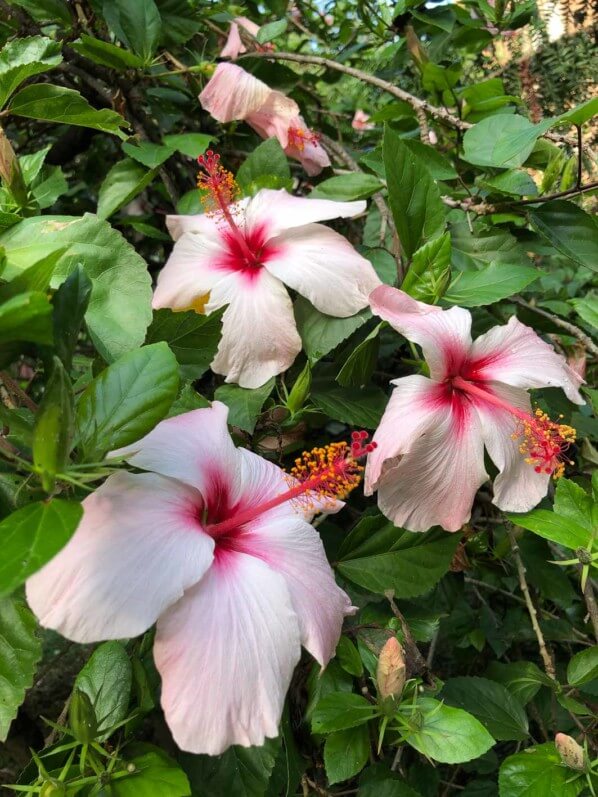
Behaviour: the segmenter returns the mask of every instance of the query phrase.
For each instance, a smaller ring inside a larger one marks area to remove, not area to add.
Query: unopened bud
[[[406,669],[403,649],[397,638],[393,636],[387,640],[380,653],[377,669],[376,678],[379,696],[383,699],[400,697],[406,681]]]
[[[69,716],[70,726],[74,736],[80,742],[85,744],[94,741],[97,735],[97,719],[94,708],[88,695],[81,690],[75,687],[72,694],[69,709]]]
[[[287,406],[291,413],[295,413],[301,409],[310,392],[312,379],[309,361],[297,378],[291,390],[287,400]]]
[[[21,207],[27,204],[27,191],[19,163],[16,155],[10,142],[6,136],[3,129],[0,126],[0,178],[9,192]]]
[[[563,763],[572,769],[580,771],[585,770],[585,754],[583,748],[571,737],[562,733],[557,733],[555,737],[555,745]]]
[[[67,793],[65,784],[62,782],[55,779],[51,779],[44,782],[39,793],[40,797],[65,797]]]

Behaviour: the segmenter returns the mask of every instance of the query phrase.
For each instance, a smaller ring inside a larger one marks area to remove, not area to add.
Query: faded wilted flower
[[[404,652],[402,647],[397,638],[393,636],[387,640],[380,653],[376,675],[376,679],[379,696],[383,699],[400,697],[406,681],[406,670]]]
[[[585,754],[583,748],[571,737],[562,733],[557,733],[555,737],[555,746],[564,764],[573,769],[581,771],[585,769]]]

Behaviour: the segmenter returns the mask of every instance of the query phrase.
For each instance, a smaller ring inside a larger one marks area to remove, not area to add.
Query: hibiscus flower
[[[358,131],[362,131],[371,130],[375,128],[375,124],[369,122],[371,116],[365,112],[361,109],[357,109],[354,114],[351,124],[353,129]]]
[[[235,448],[227,429],[227,407],[217,403],[164,421],[138,443],[117,452],[144,473],[117,472],[84,501],[83,520],[67,545],[26,583],[27,598],[40,623],[80,643],[138,636],[157,622],[153,656],[162,679],[161,702],[167,722],[180,748],[195,753],[220,754],[232,744],[251,746],[277,736],[284,699],[303,645],[323,667],[334,654],[345,615],[353,612],[348,596],[336,585],[318,534],[308,522],[318,508],[335,511],[343,505],[339,500],[359,483],[361,467],[356,463],[374,444],[365,444],[365,433],[354,433],[352,446],[338,443],[302,456],[290,474],[246,449]]]
[[[219,165],[218,156],[209,151],[199,162],[207,169],[199,182],[211,204],[208,214],[168,217],[167,224],[176,242],[173,251],[159,276],[153,300],[154,308],[189,309],[209,313],[226,306],[221,341],[211,369],[244,387],[255,388],[289,367],[301,349],[291,301],[285,285],[305,296],[321,312],[338,317],[349,317],[367,306],[369,294],[380,282],[371,264],[355,250],[343,236],[324,226],[313,222],[340,217],[353,217],[365,209],[365,202],[341,202],[293,197],[283,190],[261,190],[253,198],[236,201],[233,177]]]
[[[263,82],[236,65],[229,63],[220,63],[206,86],[198,97],[202,107],[218,121],[224,123],[243,119],[264,139],[276,137],[287,155],[301,162],[308,175],[314,176],[331,164],[328,155],[319,143],[318,135],[308,128],[295,101],[278,91],[273,90]]]
[[[419,302],[397,289],[382,285],[374,290],[369,300],[373,311],[407,338],[421,346],[431,376],[413,375],[393,380],[395,388],[373,440],[378,444],[366,467],[366,495],[378,490],[379,509],[398,526],[421,532],[437,524],[449,531],[459,530],[469,519],[476,490],[489,478],[484,467],[484,446],[499,472],[494,482],[494,503],[503,510],[522,513],[534,507],[547,492],[549,480],[562,474],[567,457],[567,449],[576,437],[573,428],[552,421],[540,410],[532,411],[527,388],[560,386],[572,402],[584,404],[578,389],[583,381],[560,356],[531,329],[512,317],[505,326],[496,326],[472,342],[470,311],[457,307],[445,310]]]

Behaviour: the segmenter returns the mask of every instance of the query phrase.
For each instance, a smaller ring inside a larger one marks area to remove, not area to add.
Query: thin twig
[[[416,111],[420,109],[429,115],[450,126],[457,130],[464,131],[474,126],[472,123],[462,120],[444,108],[438,107],[409,93],[387,81],[355,68],[320,56],[306,55],[284,52],[252,52],[239,56],[239,60],[243,58],[269,58],[273,60],[285,60],[300,63],[317,65],[344,73],[375,86],[411,105]],[[571,146],[577,146],[576,139],[556,133],[547,132],[542,136],[559,143],[566,143]]]
[[[529,303],[519,297],[514,297],[513,301],[517,304],[527,309],[552,321],[555,325],[560,327],[579,340],[590,353],[598,358],[598,345],[584,332],[578,327],[543,309]]]
[[[551,679],[556,681],[556,673],[553,661],[548,651],[544,637],[537,618],[537,611],[532,600],[526,578],[526,570],[520,555],[516,537],[512,527],[509,525],[507,529],[513,555],[515,561],[518,574],[520,588],[523,594],[530,618],[532,627],[537,639],[540,653],[546,673]]]
[[[25,391],[23,391],[16,381],[5,372],[3,370],[0,374],[0,380],[11,395],[19,399],[20,403],[24,405],[33,412],[37,412],[37,404],[29,397]]]

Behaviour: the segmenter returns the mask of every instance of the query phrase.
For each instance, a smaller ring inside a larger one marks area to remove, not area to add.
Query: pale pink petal
[[[162,421],[147,435],[137,442],[112,453],[116,456],[121,456],[136,467],[156,472],[197,488],[206,500],[213,495],[214,489],[226,485],[233,491],[239,468],[239,456],[230,436],[227,425],[228,409],[222,402],[214,401],[211,407],[194,410]]]
[[[378,489],[378,503],[381,510],[396,526],[415,531],[424,531],[438,524],[448,531],[457,531],[469,520],[476,491],[487,478],[484,466],[484,451],[481,425],[477,414],[468,400],[455,398],[448,406],[440,402],[437,411],[430,416],[430,424],[396,465],[383,473]]]
[[[323,225],[309,224],[288,230],[279,236],[270,240],[270,244],[277,250],[277,254],[267,260],[264,266],[268,271],[287,285],[306,297],[320,312],[339,317],[349,317],[367,306],[369,293],[381,282],[370,262],[356,251],[342,235]]]
[[[83,502],[84,516],[75,534],[63,549],[45,566],[27,581],[26,591],[29,604],[43,626],[59,631],[65,637],[83,643],[136,636],[147,630],[166,609],[177,601],[189,587],[199,581],[213,561],[214,541],[202,531],[196,517],[196,509],[201,503],[201,495],[188,486],[156,474],[132,474],[120,472],[113,475]]]
[[[513,435],[517,430],[517,421],[512,414],[499,408],[492,404],[476,400],[475,407],[480,418],[485,446],[491,458],[500,471],[494,482],[494,503],[503,510],[514,512],[526,512],[533,508],[546,495],[551,475],[544,473],[536,473],[533,465],[525,462],[525,455],[519,451],[521,438],[513,439]],[[524,390],[507,386],[499,383],[487,383],[486,389],[515,407],[529,414],[531,410],[530,398]]]
[[[374,124],[369,122],[370,116],[361,109],[357,109],[354,114],[351,124],[353,128],[358,131],[371,130],[376,126]]]
[[[259,32],[260,26],[251,20],[243,16],[234,18],[234,22],[236,23],[245,29],[249,34],[255,38]]]
[[[180,749],[199,754],[218,755],[231,745],[258,746],[277,736],[284,701],[294,668],[300,658],[300,636],[299,625],[284,578],[258,559],[236,552],[222,555],[204,578],[158,621],[154,653],[155,661],[162,678],[161,700],[166,720]]]
[[[229,63],[219,63],[212,77],[199,96],[199,100],[202,106],[212,117],[221,122],[227,122],[243,119],[249,114],[257,111],[267,100],[271,90],[267,85],[237,65]]]
[[[285,148],[285,152],[288,156],[300,161],[308,176],[316,176],[325,168],[331,165],[330,158],[325,150],[317,141],[307,140],[301,148],[294,145],[290,144]]]
[[[506,325],[494,327],[475,341],[471,351],[471,361],[468,369],[472,378],[502,382],[515,387],[528,388],[561,387],[572,402],[583,405],[584,401],[578,390],[583,380],[566,362],[565,358],[558,354],[531,329],[512,316]]]
[[[260,106],[242,118],[264,139],[276,137],[280,143],[283,149],[287,147],[289,127],[293,126],[298,118],[299,108],[295,101],[278,91],[272,90]]]
[[[323,667],[334,655],[340,636],[344,617],[354,611],[348,596],[337,586],[318,533],[299,515],[273,518],[273,512],[268,512],[254,523],[243,550],[247,553],[262,559],[274,570],[284,576],[291,596],[293,607],[299,619],[302,644]]]
[[[402,291],[383,284],[374,290],[369,298],[372,312],[387,321],[399,332],[409,340],[420,345],[429,367],[432,379],[439,381],[458,374],[461,366],[468,356],[472,344],[471,333],[471,314],[467,310],[457,307],[453,307],[445,311],[437,307],[415,300]]]
[[[249,203],[245,212],[246,223],[250,227],[260,224],[266,224],[270,238],[278,235],[285,230],[298,227],[316,222],[340,218],[351,218],[364,212],[366,208],[366,201],[343,202],[321,199],[313,199],[293,196],[284,190],[261,189]]]
[[[373,440],[377,446],[367,459],[364,490],[366,495],[371,495],[377,488],[382,474],[388,469],[396,465],[399,456],[408,452],[426,429],[436,418],[439,388],[437,383],[421,375],[413,375],[395,380],[391,383],[395,386],[380,423],[374,435]]]
[[[230,58],[234,61],[241,53],[245,53],[247,50],[241,39],[238,26],[236,20],[231,23],[231,24],[225,45],[220,53],[220,58]]]
[[[301,349],[301,340],[298,334],[290,298],[283,284],[262,268],[249,272],[233,273],[221,280],[211,292],[209,304],[205,306],[208,313],[227,305],[223,318],[222,335],[216,356],[212,364],[212,370],[216,373],[226,375],[226,382],[235,382],[245,388],[256,388],[264,384],[270,378],[286,370],[292,363]]]
[[[228,271],[218,266],[227,253],[219,238],[211,238],[203,234],[186,232],[176,242],[166,263],[159,273],[152,303],[153,309],[168,308],[181,311],[194,307],[198,309],[204,307],[214,286],[227,275]]]

